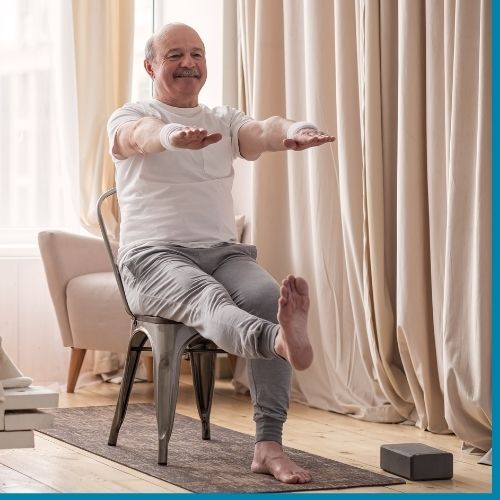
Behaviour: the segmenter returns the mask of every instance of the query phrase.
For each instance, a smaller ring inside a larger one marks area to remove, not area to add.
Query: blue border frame
[[[500,145],[495,141],[500,138],[498,131],[500,124],[498,114],[500,107],[498,96],[496,92],[496,84],[500,81],[499,64],[500,35],[496,32],[495,27],[500,19],[500,0],[491,0],[492,6],[492,146],[492,279],[492,361],[495,353],[499,352],[497,339],[500,304],[498,288],[498,263],[494,260],[498,250],[498,231],[496,225],[497,214],[499,209],[499,204],[494,195],[500,191],[499,176],[496,170],[499,161]],[[121,500],[135,500],[142,497],[147,498],[166,494],[160,493],[140,493],[136,494],[130,493],[62,493],[63,496],[78,499],[90,497],[95,498],[115,496]],[[468,498],[490,496],[497,492],[495,468],[493,469],[492,488],[492,493],[405,493],[405,498],[414,498],[430,494],[433,498],[451,496],[455,499],[464,496]],[[300,493],[300,498],[322,498],[334,495],[346,495],[373,499],[376,496],[390,496],[397,493],[343,493],[340,489],[339,493]],[[268,494],[201,494],[205,497],[226,498],[267,497],[276,493]],[[497,399],[495,395],[495,381],[499,371],[492,362],[492,392],[493,414],[497,414],[496,407]],[[13,493],[19,499],[27,497],[31,499],[33,495],[40,497],[46,496],[53,498],[54,493],[35,493],[31,494]],[[168,493],[169,499],[186,499],[185,493]],[[200,495],[195,492],[190,495]],[[278,496],[291,493],[282,493]]]
[[[499,282],[498,267],[498,263],[495,258],[499,250],[498,237],[497,217],[500,205],[494,194],[500,192],[498,169],[500,147],[497,141],[500,137],[498,132],[500,122],[498,116],[500,108],[497,89],[500,77],[499,55],[500,43],[500,34],[496,28],[500,20],[500,6],[498,0],[491,0],[492,4],[491,32],[492,40],[492,158],[492,193],[492,263],[491,309],[492,329],[492,381],[491,385],[492,395],[492,420],[494,415],[498,415],[496,408],[498,399],[495,392],[496,383],[495,382],[499,372],[493,360],[495,356],[499,351],[498,328],[500,302],[498,290]],[[495,468],[492,472],[492,493],[497,493]],[[492,464],[494,452],[492,446]],[[492,438],[495,432],[492,429]]]

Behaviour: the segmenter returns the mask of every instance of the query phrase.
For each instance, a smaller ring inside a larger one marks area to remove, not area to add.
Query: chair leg
[[[212,403],[215,378],[215,369],[216,353],[202,352],[191,352],[190,356],[196,400],[198,411],[202,425],[202,439],[206,440],[210,440],[210,415]]]
[[[71,351],[70,363],[69,367],[67,383],[67,393],[74,393],[77,381],[84,359],[86,353],[86,349],[74,348],[72,346]]]
[[[168,445],[172,431],[178,392],[181,356],[187,344],[198,335],[196,331],[185,326],[169,325],[158,325],[148,324],[148,331],[153,353],[154,373],[153,377],[159,440],[158,465],[166,465],[168,458]]]
[[[116,446],[119,431],[124,420],[139,360],[141,352],[140,349],[145,343],[147,339],[146,333],[142,330],[135,330],[132,334],[125,363],[124,371],[114,417],[108,440],[108,445],[112,446]]]

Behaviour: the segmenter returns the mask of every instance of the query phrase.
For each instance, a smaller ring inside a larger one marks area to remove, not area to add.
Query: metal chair
[[[118,267],[112,250],[102,212],[102,205],[105,200],[116,193],[116,188],[112,188],[101,195],[97,204],[97,215],[105,246],[111,261],[114,274],[126,310],[132,320],[131,333],[121,386],[109,438],[108,445],[116,446],[119,431],[124,420],[133,383],[141,351],[152,351],[153,361],[154,393],[159,441],[158,464],[167,465],[168,445],[172,431],[178,392],[181,355],[187,354],[190,360],[197,405],[202,425],[202,439],[206,440],[210,439],[210,416],[215,376],[215,360],[217,352],[223,352],[213,343],[200,336],[195,330],[180,323],[156,316],[137,315],[131,312],[127,301]],[[145,346],[148,339],[151,347]]]

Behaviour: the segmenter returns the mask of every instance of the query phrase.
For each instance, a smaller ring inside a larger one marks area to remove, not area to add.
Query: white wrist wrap
[[[305,128],[318,130],[318,128],[313,124],[308,122],[302,121],[301,121],[293,123],[288,129],[287,132],[287,139],[293,139],[296,133],[300,130]]]
[[[171,144],[170,139],[170,135],[176,130],[184,128],[184,126],[179,124],[174,123],[170,123],[162,127],[160,131],[160,142],[163,147],[167,150],[172,151],[176,151],[184,149],[175,146]]]

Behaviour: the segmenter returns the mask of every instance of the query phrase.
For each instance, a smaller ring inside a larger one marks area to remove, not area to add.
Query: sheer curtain
[[[311,369],[295,375],[293,396],[310,405],[374,421],[387,422],[411,421],[421,428],[440,433],[453,432],[468,446],[486,451],[491,447],[491,190],[491,115],[491,53],[490,0],[477,1],[347,0],[286,1],[240,0],[238,6],[241,59],[241,102],[249,114],[261,119],[276,113],[297,120],[307,119],[338,137],[334,145],[298,153],[269,154],[253,164],[253,240],[259,249],[259,261],[278,279],[291,272],[305,276],[311,284],[312,304],[309,326],[317,357]]]
[[[134,0],[87,0],[83,2],[76,0],[58,0],[58,8],[51,20],[51,27],[57,34],[57,52],[55,56],[59,66],[54,82],[58,95],[58,124],[62,138],[60,142],[61,155],[71,182],[74,200],[79,200],[78,209],[82,226],[92,233],[99,234],[96,212],[96,201],[104,190],[114,185],[114,167],[108,152],[108,141],[106,129],[107,120],[112,112],[130,99],[132,76],[134,23]],[[105,216],[108,220],[108,225],[117,236],[118,229],[117,218],[118,211],[116,205],[111,211],[104,205]]]
[[[134,0],[128,0],[88,0],[84,2],[73,0],[73,17],[76,70],[76,84],[78,108],[79,149],[80,213],[82,223],[86,229],[100,235],[100,231],[97,223],[96,204],[99,197],[105,190],[114,185],[114,166],[108,152],[107,121],[111,113],[130,99],[132,75],[134,20]],[[123,357],[115,353],[95,351],[93,373],[98,374],[115,372],[123,364]],[[114,204],[103,207],[107,225],[117,239],[119,231],[118,208],[114,199]]]
[[[99,233],[95,210],[97,199],[104,190],[114,185],[114,167],[108,152],[108,141],[106,129],[107,120],[112,112],[130,99],[132,75],[134,21],[134,0],[88,0],[84,1],[72,0],[75,60],[79,147],[78,162],[81,201],[80,206],[81,221],[85,228],[92,232]],[[109,227],[118,235],[117,207],[112,212],[107,214]]]
[[[53,27],[58,31],[59,47],[58,57],[60,70],[54,81],[60,96],[58,111],[58,119],[62,137],[60,143],[61,153],[70,178],[75,200],[79,200],[78,209],[82,226],[92,233],[100,235],[95,209],[98,197],[108,188],[114,185],[114,167],[108,152],[108,141],[106,129],[107,120],[112,112],[130,99],[133,51],[134,19],[134,0],[71,0],[59,0],[58,18],[53,20]],[[95,352],[93,358],[93,370],[94,374],[107,373],[117,370],[122,362],[121,357],[114,353]],[[103,208],[108,227],[118,236],[118,210],[116,205],[106,204]]]

